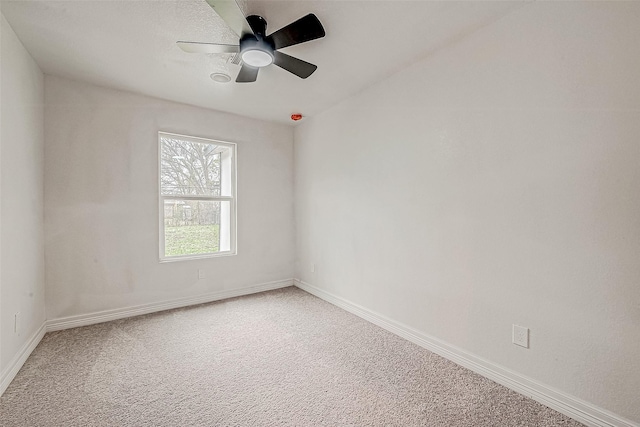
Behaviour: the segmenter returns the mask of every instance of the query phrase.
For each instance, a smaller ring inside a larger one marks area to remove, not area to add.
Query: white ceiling
[[[239,3],[246,14],[259,14],[268,21],[268,34],[309,13],[315,13],[325,28],[326,38],[283,49],[287,53],[318,65],[318,70],[305,81],[275,66],[261,69],[257,82],[245,84],[213,82],[209,77],[212,72],[227,70],[234,80],[239,68],[216,55],[185,53],[175,45],[177,40],[229,43],[237,43],[237,38],[204,0],[116,1],[3,1],[2,12],[20,39],[45,73],[256,118],[291,124],[289,116],[296,111],[310,117],[437,50],[498,19],[524,3],[517,1],[327,1],[244,1]]]

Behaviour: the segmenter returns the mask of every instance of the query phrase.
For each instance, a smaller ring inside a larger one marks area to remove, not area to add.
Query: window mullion
[[[172,200],[176,199],[183,200],[198,200],[219,201],[232,201],[234,197],[228,196],[211,196],[189,195],[161,195],[162,200],[170,199]]]

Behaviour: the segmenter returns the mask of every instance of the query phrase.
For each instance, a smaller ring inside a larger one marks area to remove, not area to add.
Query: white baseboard
[[[294,278],[295,286],[328,302],[360,317],[418,345],[515,391],[539,402],[588,426],[607,427],[640,427],[640,425],[587,402],[481,358],[410,327],[309,284]]]
[[[0,396],[3,394],[11,382],[25,363],[27,359],[40,342],[46,332],[46,321],[40,327],[23,346],[13,359],[10,362],[0,377]]]
[[[46,331],[48,332],[95,324],[120,319],[167,310],[205,303],[272,290],[286,287],[293,286],[293,279],[285,279],[287,280],[275,281],[238,289],[221,291],[190,297],[186,297],[160,302],[103,311],[48,320],[46,323]]]
[[[27,359],[42,339],[46,332],[55,331],[94,324],[166,310],[204,303],[292,286],[293,279],[275,281],[238,289],[222,291],[191,297],[180,298],[173,300],[130,307],[49,320],[45,321],[18,353],[3,372],[0,378],[0,396],[3,394],[24,364]]]

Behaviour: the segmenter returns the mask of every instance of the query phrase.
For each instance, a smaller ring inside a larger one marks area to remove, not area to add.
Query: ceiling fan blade
[[[211,43],[195,42],[178,41],[176,44],[184,51],[190,53],[209,53],[213,54],[224,53],[238,53],[240,49],[239,50],[239,45],[232,45]]]
[[[252,30],[247,21],[244,14],[238,5],[235,0],[206,0],[207,2],[214,10],[228,25],[239,37],[245,34],[253,34]]]
[[[289,46],[302,43],[323,37],[326,35],[323,27],[318,18],[313,14],[309,14],[278,30],[266,38],[274,42],[275,49],[280,49]]]
[[[236,83],[240,83],[255,82],[258,74],[259,68],[251,67],[245,64],[243,64],[239,73],[236,79]]]
[[[308,77],[317,69],[316,65],[304,61],[281,52],[275,51],[274,54],[274,64],[304,79]]]

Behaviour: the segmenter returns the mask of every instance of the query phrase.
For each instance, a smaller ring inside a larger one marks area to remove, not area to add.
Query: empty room
[[[640,1],[171,0],[0,0],[0,427],[141,426],[566,426],[640,427]]]

